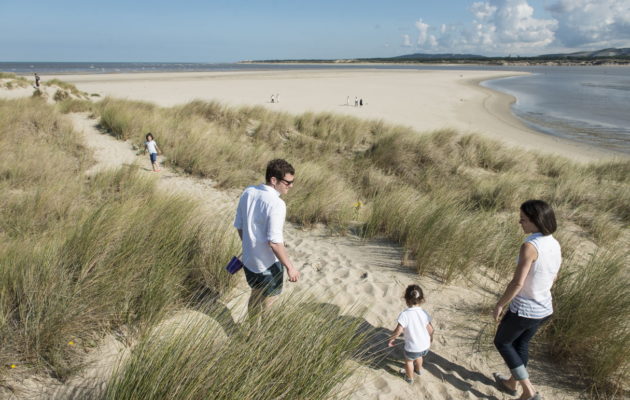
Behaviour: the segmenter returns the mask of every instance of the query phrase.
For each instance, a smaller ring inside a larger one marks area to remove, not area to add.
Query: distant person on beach
[[[359,102],[359,104],[362,108],[363,104],[363,99],[361,98]]]
[[[516,270],[512,279],[494,308],[493,317],[497,322],[501,319],[493,342],[512,373],[510,377],[494,372],[494,378],[499,389],[512,396],[517,395],[517,383],[522,387],[523,393],[519,399],[527,399],[538,400],[543,398],[535,390],[529,379],[527,368],[528,360],[528,344],[538,329],[553,314],[551,288],[557,276],[561,263],[561,246],[552,235],[556,229],[556,221],[554,212],[548,204],[541,200],[528,200],[521,205],[519,222],[525,234],[529,234],[520,249]],[[501,320],[504,310],[505,314]]]
[[[354,104],[356,108],[358,105],[358,98],[355,96]]]
[[[279,93],[277,93],[276,96],[275,100],[277,104],[278,102],[279,104]]]
[[[34,73],[35,87],[38,88],[40,87],[40,78],[38,74],[36,73]]]
[[[350,104],[350,96],[347,96],[346,103],[347,106],[351,105]]]
[[[388,347],[393,347],[396,339],[404,332],[404,346],[405,368],[400,372],[407,383],[413,383],[414,375],[420,376],[422,373],[423,357],[427,355],[432,342],[434,329],[431,323],[432,319],[428,313],[419,306],[425,302],[423,291],[418,285],[412,284],[407,287],[404,294],[405,301],[408,308],[402,311],[399,315],[397,322],[398,323],[388,343]]]
[[[159,167],[157,161],[157,156],[161,152],[151,133],[147,133],[146,137],[145,146],[145,152],[148,151],[149,153],[150,159],[152,166],[153,172],[160,172]]]
[[[237,208],[234,226],[237,230],[242,242],[242,259],[246,280],[252,291],[248,303],[248,310],[250,317],[257,315],[259,311],[268,310],[282,290],[285,267],[290,282],[297,282],[301,273],[293,266],[284,244],[283,228],[286,214],[286,204],[280,197],[288,193],[293,184],[295,171],[291,164],[282,159],[274,159],[268,163],[265,175],[266,183],[247,187],[241,195]]]
[[[271,96],[271,103],[274,103],[275,101],[273,93]]]

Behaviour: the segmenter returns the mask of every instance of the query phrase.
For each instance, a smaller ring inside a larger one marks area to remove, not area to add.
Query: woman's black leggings
[[[521,380],[528,379],[529,375],[526,369],[528,361],[528,350],[530,341],[542,323],[546,321],[549,317],[539,319],[535,319],[520,317],[515,313],[508,311],[503,318],[498,328],[495,336],[494,343],[499,352],[510,369],[513,377],[517,380]]]

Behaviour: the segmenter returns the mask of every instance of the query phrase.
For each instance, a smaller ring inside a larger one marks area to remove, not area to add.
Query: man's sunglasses
[[[278,179],[283,182],[288,186],[292,185],[294,182],[294,180],[290,181],[289,181],[285,179],[281,178],[282,179]]]

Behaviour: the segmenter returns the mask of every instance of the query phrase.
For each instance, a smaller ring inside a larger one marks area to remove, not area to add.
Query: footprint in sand
[[[371,296],[374,296],[376,290],[374,285],[370,283],[368,283],[368,284],[363,287],[365,287],[364,292],[365,293]]]
[[[389,384],[388,381],[381,377],[377,377],[373,382],[374,382],[374,386],[377,388],[380,393],[385,394],[391,393],[391,389]]]

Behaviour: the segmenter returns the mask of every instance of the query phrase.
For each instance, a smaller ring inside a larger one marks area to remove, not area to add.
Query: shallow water
[[[624,67],[546,67],[539,69],[528,68],[533,75],[500,79],[483,82],[484,86],[513,95],[518,100],[512,107],[514,113],[534,129],[550,134],[625,153],[630,155],[630,68]]]

